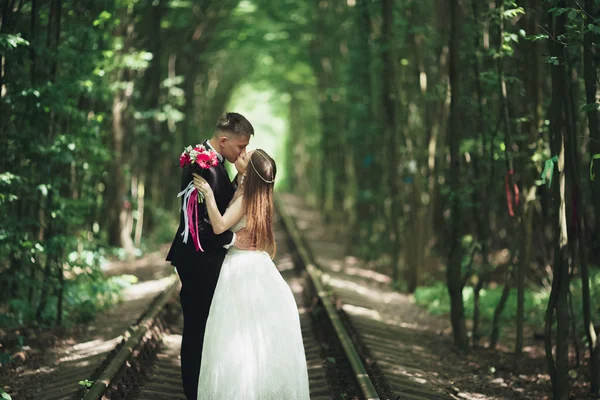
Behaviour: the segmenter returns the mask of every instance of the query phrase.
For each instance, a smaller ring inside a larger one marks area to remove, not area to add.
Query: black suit
[[[212,226],[208,224],[208,216],[205,203],[197,204],[198,209],[200,241],[203,251],[196,251],[190,235],[187,243],[183,243],[184,218],[183,211],[180,211],[180,224],[166,259],[176,268],[182,283],[180,295],[184,319],[184,325],[181,352],[182,382],[185,394],[188,400],[196,400],[199,375],[205,329],[210,307],[222,264],[226,254],[226,250],[223,246],[230,244],[233,238],[233,232],[227,231],[219,235],[214,234]],[[213,190],[216,202],[221,213],[224,213],[234,194],[234,189],[223,163],[217,165],[209,170],[203,170],[202,176],[207,180]],[[191,167],[184,167],[180,189],[184,190],[193,179]]]

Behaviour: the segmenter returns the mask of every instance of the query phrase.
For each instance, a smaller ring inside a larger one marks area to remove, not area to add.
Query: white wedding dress
[[[232,247],[228,252],[223,263],[209,313],[204,341],[198,391],[198,400],[309,400],[309,387],[305,355],[297,306],[290,288],[284,280],[271,259],[268,253],[260,251],[246,251]],[[246,217],[230,229],[235,232],[245,226]]]

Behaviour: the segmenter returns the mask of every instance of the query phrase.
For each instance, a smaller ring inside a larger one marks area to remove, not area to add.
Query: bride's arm
[[[217,206],[213,191],[207,181],[203,178],[197,175],[194,175],[194,185],[196,189],[203,193],[205,198],[208,214],[214,233],[218,235],[235,225],[243,216],[243,211],[244,213],[242,196],[239,196],[229,207],[222,216]]]

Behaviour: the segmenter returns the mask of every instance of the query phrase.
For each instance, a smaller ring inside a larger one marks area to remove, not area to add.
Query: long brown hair
[[[276,251],[276,245],[273,233],[273,216],[274,212],[273,201],[273,190],[276,173],[276,163],[264,150],[258,149],[252,153],[247,169],[246,176],[244,180],[244,200],[245,214],[247,217],[246,229],[250,233],[252,244],[259,250],[269,252],[273,258]]]

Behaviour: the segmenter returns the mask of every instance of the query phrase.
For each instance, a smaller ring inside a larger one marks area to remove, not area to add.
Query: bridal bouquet
[[[208,169],[212,166],[216,166],[218,163],[218,159],[216,151],[206,149],[203,145],[199,144],[194,147],[190,146],[187,146],[182,153],[180,157],[180,167],[183,168],[187,165],[191,165],[196,166],[202,169]]]
[[[196,251],[200,250],[204,252],[200,243],[198,226],[199,222],[196,202],[201,203],[203,200],[203,195],[197,191],[193,184],[193,179],[184,190],[179,193],[177,197],[184,197],[182,208],[185,222],[185,228],[182,234],[184,243],[187,243],[188,237],[191,236],[195,246]],[[196,145],[195,147],[187,146],[181,154],[179,161],[181,168],[191,167],[192,171],[201,175],[203,170],[207,170],[218,164],[218,158],[215,151],[206,149],[204,145]]]

